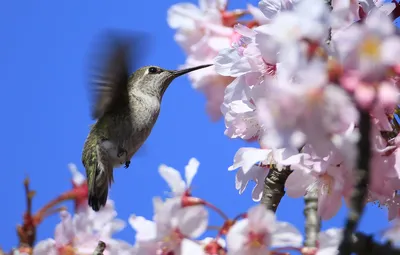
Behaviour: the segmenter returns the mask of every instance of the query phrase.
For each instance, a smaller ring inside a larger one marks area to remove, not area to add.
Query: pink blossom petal
[[[375,8],[371,10],[366,19],[365,24],[371,31],[373,31],[379,35],[383,37],[392,35],[395,31],[396,28],[392,22],[391,18],[389,17],[378,9]]]
[[[230,229],[226,236],[227,247],[230,253],[230,254],[241,255],[239,254],[244,254],[243,251],[245,248],[245,243],[247,240],[247,235],[246,237],[248,224],[248,219],[244,219],[236,222]]]
[[[380,7],[379,5],[379,10],[387,15],[389,15],[393,12],[396,7],[396,4],[392,2],[388,3],[382,3]]]
[[[355,74],[351,75],[344,75],[341,79],[341,85],[346,89],[352,91],[356,89],[359,86],[360,82],[359,77]]]
[[[319,240],[318,238],[319,244],[319,249],[316,255],[332,255],[337,254],[339,244],[340,244],[342,237],[342,229],[336,228],[332,228],[325,231],[319,233]]]
[[[70,163],[68,166],[72,175],[72,180],[74,184],[78,186],[83,184],[86,180],[85,176],[80,172],[79,171],[75,164]]]
[[[281,9],[281,0],[261,0],[259,3],[259,7],[261,11],[262,11],[266,18],[271,19],[273,19],[276,15]]]
[[[252,191],[252,198],[254,202],[258,202],[261,200],[264,188],[264,185],[265,179],[268,173],[269,173],[269,169],[264,167],[262,167],[254,166],[252,170],[254,172],[254,176],[253,179],[256,183]]]
[[[197,6],[193,4],[189,3],[181,3],[173,5],[169,8],[168,12],[167,21],[170,27],[175,29],[182,28],[190,29],[194,29],[195,24],[194,21],[195,19],[200,20],[202,19],[202,14]]]
[[[301,233],[292,225],[286,222],[277,222],[276,229],[273,233],[271,240],[271,246],[274,247],[298,247],[302,246],[302,241],[303,239]]]
[[[200,162],[195,158],[191,158],[187,166],[185,166],[185,172],[186,186],[189,187],[190,187],[193,179],[197,172],[198,168],[200,164]]]
[[[159,173],[168,184],[168,185],[174,193],[183,193],[186,185],[179,172],[175,169],[171,167],[169,167],[163,164],[162,163],[159,167]]]
[[[244,25],[240,24],[236,24],[234,27],[234,30],[241,35],[245,37],[251,38],[255,36],[256,35],[255,31],[251,29]]]
[[[231,67],[232,69],[233,64],[240,60],[240,57],[236,49],[231,48],[227,48],[222,50],[221,50],[218,55],[214,58],[215,70],[218,74],[225,76],[232,76]]]
[[[380,47],[381,61],[385,64],[390,65],[388,66],[396,65],[400,64],[400,61],[398,57],[396,57],[400,55],[400,38],[397,36],[391,36],[383,41]]]
[[[274,159],[278,164],[285,165],[285,166],[299,163],[302,158],[305,155],[302,153],[298,153],[295,149],[291,148],[282,148],[284,149],[279,149],[273,150],[273,157]]]
[[[239,192],[239,194],[242,194],[246,188],[248,184],[249,181],[252,180],[254,172],[253,171],[249,171],[245,174],[241,168],[236,172],[235,179],[235,187]]]
[[[247,57],[242,57],[244,58],[241,58],[233,64],[230,70],[230,76],[235,77],[237,77],[248,73],[252,71],[253,68]]]
[[[255,42],[256,42],[258,46],[263,59],[267,63],[271,64],[275,64],[277,61],[277,54],[279,49],[279,45],[278,44],[273,38],[273,37],[267,34],[263,33],[258,33],[255,37]]]
[[[200,206],[195,206],[185,207],[180,210],[177,216],[179,220],[179,229],[183,234],[192,238],[196,238],[203,234],[207,228],[208,224],[208,211],[204,207],[199,205]]]
[[[184,239],[181,244],[181,254],[186,255],[186,254],[195,255],[206,255],[202,246],[197,243],[193,241],[188,239]]]
[[[139,216],[131,215],[129,218],[129,222],[132,228],[136,231],[136,235],[135,239],[139,242],[146,242],[154,240],[156,237],[156,226],[154,222],[148,220],[143,217]]]
[[[363,86],[358,86],[355,92],[354,96],[358,103],[363,107],[368,107],[373,101],[375,97],[375,92],[373,87],[366,85],[361,85]]]
[[[247,4],[247,8],[250,13],[259,24],[264,24],[268,23],[269,20],[260,9],[250,4]]]
[[[69,243],[73,240],[74,236],[74,231],[72,222],[72,218],[69,212],[65,211],[61,211],[60,214],[61,218],[61,222],[56,226],[55,233],[55,240],[57,244],[64,245]]]
[[[394,108],[399,102],[399,96],[400,94],[398,89],[392,84],[388,82],[383,82],[379,88],[378,92],[378,96],[381,103],[382,103],[383,107],[387,107]]]
[[[275,230],[276,228],[276,218],[275,214],[271,211],[266,209],[264,205],[260,204],[250,208],[248,211],[248,215],[249,225],[251,229],[257,233],[261,233],[265,230],[266,226],[271,232]]]
[[[111,238],[113,234],[119,232],[124,229],[126,225],[125,221],[124,221],[120,219],[115,219],[111,222],[110,222],[107,224],[100,230],[100,234],[102,237]]]
[[[33,251],[33,255],[45,255],[43,254],[50,255],[58,255],[58,251],[56,246],[56,242],[54,239],[48,238],[37,243],[34,247]]]
[[[244,173],[246,174],[251,168],[257,162],[265,160],[269,154],[270,154],[271,150],[267,150],[248,147],[243,147],[238,150],[234,158],[234,164],[227,169],[229,170],[233,170],[240,167],[242,168]]]
[[[320,216],[323,220],[328,220],[335,216],[339,210],[342,204],[342,197],[341,193],[332,189],[331,189],[330,193],[320,193],[318,201],[318,212]]]
[[[312,175],[310,171],[302,168],[303,169],[295,169],[289,176],[285,184],[286,191],[288,196],[295,198],[301,197],[305,195],[308,186],[309,186],[316,181],[316,178]]]

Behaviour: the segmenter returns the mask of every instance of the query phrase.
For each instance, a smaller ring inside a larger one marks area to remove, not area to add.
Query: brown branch
[[[288,166],[280,171],[273,166],[271,166],[270,170],[266,178],[265,178],[263,194],[261,200],[261,204],[265,205],[267,209],[271,210],[275,213],[282,198],[285,194],[284,186],[286,181],[288,177],[292,172]]]
[[[320,231],[320,220],[317,213],[318,207],[318,194],[316,189],[307,193],[304,198],[305,203],[304,214],[306,220],[305,225],[305,231],[304,250],[309,251],[316,251],[317,245],[318,235]]]
[[[341,244],[340,243],[339,250],[341,255],[351,255],[351,250],[352,236],[357,227],[364,210],[365,200],[368,192],[367,185],[369,184],[370,174],[369,176],[370,168],[370,161],[371,155],[370,146],[371,148],[370,139],[370,135],[371,125],[369,112],[367,110],[359,109],[360,117],[359,127],[360,137],[358,144],[357,168],[354,173],[355,183],[351,196],[349,210]]]
[[[392,0],[392,4],[393,2],[396,6],[395,8],[390,15],[393,21],[397,19],[399,16],[400,18],[400,5],[396,0]]]
[[[332,28],[330,27],[328,31],[328,37],[326,41],[326,44],[329,45],[331,41],[332,37]],[[332,0],[324,0],[326,5],[328,6],[330,12],[331,11],[332,11],[333,8],[332,4]]]
[[[384,244],[379,244],[374,241],[372,236],[369,236],[362,233],[357,233],[353,235],[352,234],[349,250],[357,254],[364,255],[400,255],[400,250],[395,248],[388,242]]]
[[[102,241],[99,241],[98,244],[93,253],[93,255],[103,255],[103,251],[104,252],[106,248],[106,244]]]
[[[33,247],[33,245],[36,239],[36,227],[33,220],[32,213],[32,200],[35,194],[35,192],[29,188],[29,178],[24,179],[24,184],[26,199],[26,203],[27,209],[23,217],[23,225],[17,225],[17,233],[19,240],[19,247]]]

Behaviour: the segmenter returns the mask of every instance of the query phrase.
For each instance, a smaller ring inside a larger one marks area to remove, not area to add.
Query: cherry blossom
[[[58,254],[59,251],[75,251],[79,253],[88,254],[92,253],[97,245],[98,241],[101,240],[107,243],[107,247],[104,254],[127,254],[128,251],[132,249],[132,246],[125,241],[113,239],[112,236],[115,233],[120,231],[125,227],[125,223],[119,219],[115,219],[116,213],[114,208],[114,204],[112,200],[108,200],[106,206],[96,213],[87,206],[87,210],[83,210],[73,215],[66,211],[60,212],[61,222],[56,226],[54,239],[46,239],[38,243],[33,250],[33,255],[50,254]]]
[[[274,148],[286,147],[295,148],[299,148],[306,143],[311,143],[319,153],[326,154],[329,149],[332,142],[331,137],[336,134],[344,134],[358,119],[358,114],[350,98],[339,88],[331,84],[327,85],[327,78],[321,70],[324,67],[318,64],[315,66],[310,66],[308,70],[303,70],[301,83],[293,84],[287,81],[271,80],[266,81],[268,84],[268,88],[262,97],[256,102],[260,120],[262,127],[265,131],[263,133],[262,144]],[[286,118],[279,118],[282,114]]]
[[[318,240],[318,250],[316,254],[317,255],[334,255],[338,254],[338,247],[341,241],[342,237],[342,229],[336,228],[331,228],[319,233]]]
[[[316,192],[318,195],[318,213],[324,221],[333,217],[339,210],[342,204],[342,198],[348,194],[349,184],[351,177],[350,171],[345,166],[342,162],[343,159],[338,151],[333,151],[324,157],[317,156],[313,147],[309,145],[305,145],[302,151],[310,156],[305,158],[301,163],[291,165],[291,167],[294,171],[288,178],[285,184],[287,194],[292,197],[298,197],[303,196],[308,192]]]
[[[276,164],[280,167],[298,163],[300,162],[302,155],[295,151],[288,149],[278,149],[274,150],[270,149],[260,149],[247,147],[249,148],[240,148],[237,152],[234,158],[234,164],[227,169],[231,171],[240,168],[237,172],[235,181],[236,183],[236,189],[239,190],[239,194],[242,194],[246,188],[249,181],[253,180],[256,184],[252,192],[252,197],[253,201],[260,201],[263,193],[263,188],[264,180],[268,173],[268,167],[262,167],[255,164],[257,163],[265,165]]]
[[[159,166],[159,173],[168,184],[172,191],[174,196],[182,196],[189,189],[193,179],[197,172],[198,168],[200,164],[196,158],[191,158],[188,163],[185,167],[185,173],[186,183],[182,178],[179,172],[175,169],[167,166],[163,164]]]
[[[230,138],[258,143],[239,148],[228,171],[236,170],[235,187],[241,195],[251,180],[255,182],[252,192],[252,200],[259,203],[263,194],[265,177],[274,171],[292,170],[285,183],[286,194],[295,198],[302,197],[311,192],[318,196],[317,214],[323,220],[328,220],[335,216],[344,201],[348,204],[356,179],[358,150],[357,145],[360,139],[359,112],[367,111],[371,120],[368,194],[366,203],[377,203],[388,208],[388,219],[392,221],[392,226],[384,231],[383,238],[400,244],[400,169],[398,160],[400,155],[400,122],[398,118],[400,93],[400,39],[390,14],[398,12],[399,4],[377,0],[332,0],[332,12],[324,1],[306,0],[260,0],[257,7],[249,4],[238,10],[228,10],[228,0],[199,0],[198,5],[184,2],[175,4],[168,10],[167,23],[175,32],[174,39],[182,49],[186,58],[181,68],[213,63],[214,67],[187,74],[192,87],[206,96],[205,108],[212,121],[217,121],[222,115],[225,123],[224,134]],[[108,245],[104,254],[129,255],[163,255],[272,254],[274,249],[282,248],[303,251],[303,238],[299,231],[289,223],[278,221],[276,215],[261,204],[239,212],[232,220],[216,206],[200,198],[192,196],[191,185],[201,163],[195,158],[191,157],[182,174],[173,167],[161,164],[158,171],[170,189],[168,198],[153,197],[153,214],[146,218],[132,214],[127,221],[136,233],[134,245],[114,238],[114,234],[125,228],[125,222],[119,220],[112,199],[97,213],[87,206],[87,186],[85,177],[74,164],[69,164],[73,187],[66,197],[73,198],[75,203],[74,215],[64,210],[60,212],[61,221],[55,228],[54,237],[39,241],[33,248],[33,255],[92,254],[100,239]],[[313,251],[317,255],[336,255],[343,235],[343,229],[332,228],[318,233],[318,240]],[[208,210],[214,210],[223,220],[214,237],[206,232],[211,224]],[[21,248],[13,254],[30,254]],[[245,15],[251,19],[239,19]]]
[[[399,92],[396,86],[390,81],[386,79],[386,74],[390,67],[399,65],[399,60],[395,57],[400,50],[400,39],[394,34],[396,29],[389,17],[378,10],[373,10],[367,17],[365,22],[361,25],[355,24],[340,33],[340,36],[334,37],[337,47],[337,49],[346,71],[341,80],[344,87],[348,90],[354,92],[355,100],[364,107],[369,107],[370,104],[377,99],[378,103],[385,107],[395,107],[399,100]]]
[[[271,247],[284,247],[289,246],[294,247],[301,246],[302,237],[298,230],[288,223],[279,222],[277,221],[273,212],[268,210],[262,205],[258,205],[249,209],[247,218],[236,222],[231,228],[227,235],[227,246],[230,254],[234,255],[237,254],[244,255],[249,254],[265,254],[267,249]]]
[[[298,1],[296,0],[263,0],[259,1],[259,7],[262,12],[268,20],[272,20],[276,15],[280,13],[280,11],[291,10],[293,7],[293,3]]]
[[[206,229],[208,224],[208,214],[206,209],[202,205],[197,206],[181,207],[179,199],[172,199],[174,198],[165,200],[165,202],[156,199],[154,221],[150,221],[143,218],[132,215],[129,220],[130,224],[137,231],[136,238],[137,241],[136,246],[137,251],[144,252],[162,251],[164,255],[170,252],[174,254],[186,254],[193,249],[197,249],[199,253],[203,250],[200,245],[192,243],[192,239],[199,237]]]
[[[199,7],[191,3],[182,3],[176,4],[170,7],[167,20],[170,27],[177,30],[174,39],[182,48],[188,56],[185,64],[180,67],[183,68],[196,65],[212,63],[212,59],[217,55],[220,50],[229,47],[234,34],[232,26],[236,23],[237,18],[243,15],[244,11],[230,12],[226,10],[226,1],[211,1],[199,0]],[[213,120],[218,120],[221,115],[219,107],[223,97],[223,90],[233,79],[220,76],[211,68],[208,70],[202,70],[188,74],[190,80],[192,85],[195,89],[204,92],[207,98],[207,111]]]

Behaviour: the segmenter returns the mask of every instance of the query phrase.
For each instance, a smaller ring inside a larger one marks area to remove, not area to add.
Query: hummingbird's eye
[[[158,72],[157,68],[155,67],[151,67],[147,70],[149,70],[149,73],[154,74]]]

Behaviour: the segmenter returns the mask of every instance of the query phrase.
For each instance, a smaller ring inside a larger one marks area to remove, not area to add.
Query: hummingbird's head
[[[212,66],[212,64],[208,64],[206,65],[202,65],[180,70],[167,70],[157,66],[146,66],[139,69],[132,74],[129,80],[129,90],[139,90],[147,94],[150,94],[158,97],[162,97],[164,93],[172,81],[176,78],[190,72],[207,67]]]

